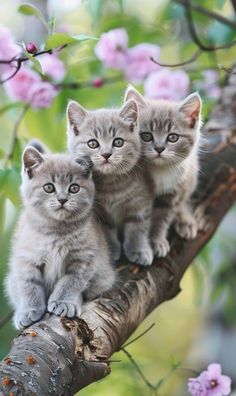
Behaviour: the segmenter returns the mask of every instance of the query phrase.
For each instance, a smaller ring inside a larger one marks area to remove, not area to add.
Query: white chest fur
[[[174,168],[175,167],[172,168],[168,166],[169,167],[151,167],[150,171],[154,186],[154,190],[157,195],[170,193],[175,192],[182,183],[185,176],[184,171],[184,169],[181,173],[180,169]]]

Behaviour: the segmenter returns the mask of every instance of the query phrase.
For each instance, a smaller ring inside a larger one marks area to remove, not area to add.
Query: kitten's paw
[[[175,229],[179,236],[182,238],[189,240],[195,239],[197,235],[198,231],[198,226],[197,222],[194,218],[190,218],[183,221],[176,221],[175,224]]]
[[[26,327],[27,327],[41,319],[44,314],[46,310],[46,306],[35,309],[37,308],[32,308],[16,311],[14,315],[14,323],[15,327],[19,330],[21,330]]]
[[[194,213],[194,216],[197,222],[198,226],[198,230],[201,231],[205,232],[209,229],[211,225],[211,221],[209,217],[204,212],[204,208],[200,205],[201,206],[197,207]]]
[[[111,244],[111,247],[110,247],[112,254],[112,258],[114,261],[118,261],[120,259],[121,253],[121,245],[118,241],[117,244]]]
[[[47,308],[48,312],[53,313],[58,316],[72,318],[81,314],[81,305],[79,304],[75,304],[74,302],[65,300],[59,300],[55,301],[49,301],[48,306]]]
[[[153,258],[153,252],[151,247],[149,246],[148,245],[142,248],[133,247],[131,246],[129,247],[124,245],[124,248],[125,254],[129,261],[132,263],[138,264],[144,266],[148,266],[152,264]]]
[[[162,238],[158,238],[154,240],[153,241],[153,247],[154,255],[158,256],[159,257],[164,257],[168,254],[170,250],[170,246],[168,240],[164,237]]]

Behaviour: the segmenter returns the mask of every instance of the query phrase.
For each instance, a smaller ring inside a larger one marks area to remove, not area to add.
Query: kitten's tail
[[[48,149],[41,141],[36,139],[33,139],[28,142],[27,146],[32,146],[36,149],[42,154],[46,154],[50,151]]]

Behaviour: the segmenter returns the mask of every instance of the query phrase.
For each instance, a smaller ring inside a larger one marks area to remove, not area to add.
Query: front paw
[[[14,315],[14,323],[15,327],[19,330],[21,330],[26,327],[27,327],[41,319],[44,314],[46,310],[46,306],[42,306],[42,307],[23,309],[21,310],[17,310]]]
[[[197,235],[198,229],[197,221],[193,218],[191,218],[181,221],[176,221],[175,225],[175,229],[179,236],[184,239],[190,240],[195,239]]]
[[[153,253],[152,248],[148,245],[142,248],[143,247],[135,247],[127,245],[124,245],[124,251],[126,256],[130,262],[144,266],[148,266],[152,264],[153,258]]]
[[[159,238],[153,239],[153,247],[154,255],[158,257],[166,257],[170,250],[170,245],[168,241],[164,236],[163,238]]]
[[[74,301],[64,300],[58,300],[56,301],[49,301],[47,309],[49,313],[54,313],[55,315],[65,317],[72,318],[81,314],[81,304],[75,304]]]

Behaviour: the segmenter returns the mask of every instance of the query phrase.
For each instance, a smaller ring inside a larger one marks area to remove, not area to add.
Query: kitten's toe
[[[175,225],[175,229],[178,234],[181,238],[189,240],[194,239],[196,238],[198,230],[198,225],[195,219],[193,218],[182,222],[176,222]]]
[[[26,327],[27,327],[41,319],[44,313],[45,313],[46,307],[40,307],[42,308],[32,309],[27,309],[19,311],[16,311],[14,317],[14,324],[17,329],[20,330]]]
[[[194,216],[196,220],[198,225],[198,229],[199,231],[203,231],[205,232],[209,229],[211,225],[211,221],[209,217],[204,213],[204,209],[200,206],[198,207],[197,207],[194,213]]]
[[[50,313],[54,313],[55,315],[65,317],[72,318],[81,314],[81,306],[70,301],[59,300],[57,301],[52,301],[48,303],[48,308],[47,308]]]
[[[124,249],[125,251],[126,256],[131,263],[133,263],[144,266],[148,266],[152,264],[153,258],[153,252],[150,246],[148,246],[140,249],[136,248],[136,249],[131,247],[130,249]]]
[[[154,255],[158,256],[159,257],[164,257],[168,254],[170,250],[170,246],[168,240],[165,238],[158,238],[154,240],[153,241],[153,247]]]

